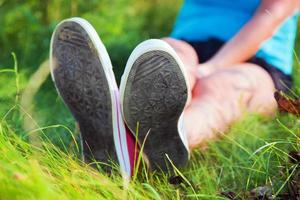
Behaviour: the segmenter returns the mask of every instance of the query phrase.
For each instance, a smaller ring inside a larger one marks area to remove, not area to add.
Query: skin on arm
[[[266,40],[270,38],[281,24],[290,16],[299,9],[300,5],[299,0],[262,0],[261,4],[250,21],[230,40],[208,61],[199,67],[199,76],[207,75],[211,73],[215,70],[219,68],[227,67],[238,64],[244,62],[253,56],[259,49],[261,44]]]

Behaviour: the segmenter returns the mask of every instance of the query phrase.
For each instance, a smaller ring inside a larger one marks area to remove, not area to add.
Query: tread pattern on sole
[[[168,154],[175,166],[180,167],[186,164],[188,157],[188,153],[179,135],[177,127],[179,117],[183,111],[187,98],[187,88],[184,76],[181,71],[179,66],[176,61],[169,53],[158,50],[147,52],[138,57],[134,63],[129,73],[125,89],[123,104],[124,116],[128,125],[131,130],[135,131],[138,123],[139,124],[138,139],[141,145],[145,139],[144,152],[147,156],[153,170],[159,169],[166,171],[169,166],[165,154]],[[146,141],[145,138],[149,130]]]
[[[55,84],[66,105],[68,106],[79,125],[83,143],[83,150],[85,161],[89,163],[95,161],[110,164],[110,161],[117,161],[113,137],[112,110],[112,105],[109,87],[100,59],[94,46],[87,32],[80,25],[75,22],[64,22],[56,31],[53,40],[52,52],[53,72]],[[103,167],[104,170],[110,170],[110,167]]]

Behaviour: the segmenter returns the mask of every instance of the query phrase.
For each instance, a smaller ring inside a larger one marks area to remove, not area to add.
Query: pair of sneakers
[[[165,41],[154,39],[144,41],[136,47],[128,59],[124,73],[122,77],[120,87],[117,86],[110,59],[105,47],[93,27],[85,20],[81,18],[72,18],[63,21],[57,25],[52,36],[50,51],[50,65],[52,78],[59,93],[65,103],[72,113],[79,125],[82,141],[84,160],[89,163],[96,161],[110,165],[112,161],[117,162],[123,175],[129,176],[133,173],[136,149],[136,143],[143,146],[144,157],[152,170],[160,169],[165,171],[171,166],[170,161],[177,167],[184,166],[188,160],[189,152],[186,137],[184,131],[182,114],[187,100],[188,88],[186,75],[183,69],[183,65],[173,49]],[[104,166],[105,171],[111,169]]]

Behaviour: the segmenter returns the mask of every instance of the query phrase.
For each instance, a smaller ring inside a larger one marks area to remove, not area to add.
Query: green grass
[[[64,0],[42,1],[12,1],[0,0],[0,21],[3,26],[0,30],[0,146],[0,200],[27,199],[148,199],[223,199],[219,194],[223,191],[232,191],[245,198],[247,191],[258,186],[270,186],[274,195],[287,190],[286,184],[295,166],[288,162],[287,153],[291,150],[299,150],[299,127],[300,120],[290,115],[278,115],[273,118],[266,119],[253,115],[246,115],[244,120],[234,125],[221,140],[211,141],[205,150],[194,151],[188,166],[179,172],[175,170],[176,174],[182,174],[185,178],[185,182],[179,186],[175,186],[168,183],[168,179],[171,174],[151,174],[142,169],[129,185],[125,184],[117,172],[109,177],[82,163],[80,159],[79,134],[72,116],[59,97],[49,76],[36,93],[31,94],[29,103],[23,104],[22,98],[32,79],[32,75],[43,60],[47,59],[51,34],[55,26],[60,20],[72,16],[81,16],[91,22],[101,36],[110,54],[117,78],[121,76],[126,61],[131,51],[140,41],[150,38],[159,38],[169,34],[173,26],[174,21],[182,0],[169,1],[165,0],[144,1],[136,0],[120,0],[116,1],[104,0],[91,1],[87,2],[82,0],[70,1]],[[297,64],[294,69],[295,92],[300,95],[300,61],[296,58]],[[300,48],[300,38],[298,37],[294,53],[299,56]],[[15,51],[18,57],[19,67],[15,57],[10,59],[10,51]]]
[[[19,102],[19,94],[26,85],[24,78],[18,71],[18,66],[14,57],[16,65],[12,68],[0,71],[1,82],[6,84],[6,90],[1,91],[5,95],[1,97],[0,132],[0,199],[135,199],[226,199],[220,196],[221,191],[232,191],[245,198],[249,190],[259,186],[268,186],[272,188],[272,193],[276,195],[286,190],[286,184],[296,166],[288,163],[288,151],[293,150],[300,150],[299,136],[300,126],[300,120],[290,115],[277,115],[273,118],[266,119],[255,115],[245,115],[244,120],[232,126],[230,130],[221,140],[211,141],[205,150],[197,150],[192,155],[191,160],[186,168],[179,171],[174,170],[166,174],[152,174],[143,169],[129,184],[122,181],[121,176],[116,172],[110,176],[100,172],[83,163],[80,159],[80,149],[78,143],[78,131],[75,126],[75,122],[57,95],[50,81],[42,86],[35,98],[33,109],[23,108]],[[167,181],[171,174],[178,174],[184,177],[184,182],[179,185],[172,185]],[[24,131],[23,124],[26,117],[33,121],[36,127],[32,130]],[[32,135],[38,138],[39,145],[34,145],[29,142]],[[300,73],[296,69],[295,76]]]

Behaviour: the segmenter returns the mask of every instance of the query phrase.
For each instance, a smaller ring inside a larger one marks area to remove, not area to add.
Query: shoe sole
[[[124,74],[122,78],[120,87],[122,111],[125,121],[129,128],[137,137],[140,145],[144,143],[143,152],[146,155],[152,170],[159,170],[167,171],[170,167],[170,163],[166,154],[176,167],[183,167],[187,162],[189,153],[187,148],[183,141],[178,129],[178,121],[182,113],[186,103],[188,95],[188,88],[186,76],[183,72],[181,62],[172,48],[164,42],[160,40],[149,40],[140,44],[133,52],[128,60]]]
[[[112,164],[117,161],[120,165],[122,172],[128,174],[130,171],[129,160],[124,142],[125,132],[124,126],[120,121],[118,99],[118,90],[109,57],[104,46],[101,41],[96,32],[88,22],[80,18],[71,18],[60,23],[56,28],[51,39],[50,60],[51,74],[58,92],[78,123],[80,129],[82,141],[84,159],[87,163],[96,162],[101,165],[101,168],[105,171],[110,173]]]

